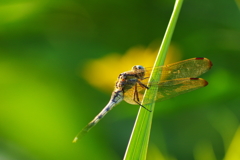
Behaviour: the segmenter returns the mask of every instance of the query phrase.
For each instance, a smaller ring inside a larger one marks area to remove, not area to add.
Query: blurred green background
[[[147,47],[155,41],[161,41],[168,23],[174,4],[174,0],[148,0],[143,1],[131,0],[114,1],[110,0],[54,0],[50,1],[44,0],[33,1],[27,0],[1,0],[0,5],[0,160],[93,160],[97,159],[112,160],[123,158],[139,107],[123,102],[115,108],[79,142],[75,144],[71,143],[74,136],[107,104],[112,91],[105,91],[95,87],[89,83],[83,75],[88,61],[100,59],[112,53],[118,53],[124,56],[125,52],[131,48],[139,45]],[[214,160],[218,159],[237,160],[239,156],[240,132],[239,128],[240,112],[240,71],[240,13],[235,0],[186,0],[183,5],[177,25],[173,36],[172,43],[181,53],[181,60],[196,57],[206,57],[213,61],[213,68],[201,77],[210,82],[207,87],[157,104],[155,109],[148,155],[148,160],[191,160]],[[96,70],[98,74],[105,73],[118,75],[119,71]],[[112,63],[113,70],[126,64]],[[140,64],[133,57],[131,65]]]

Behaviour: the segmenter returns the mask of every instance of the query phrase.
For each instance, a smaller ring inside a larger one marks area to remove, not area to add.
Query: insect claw
[[[145,107],[146,106],[140,105],[142,107],[147,110],[147,111],[152,112],[152,111]]]

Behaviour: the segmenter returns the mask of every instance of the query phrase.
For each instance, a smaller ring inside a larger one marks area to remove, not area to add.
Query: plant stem
[[[138,113],[137,117],[128,145],[124,158],[124,160],[145,160],[147,155],[148,144],[150,135],[150,131],[152,122],[152,119],[155,103],[154,103],[143,105],[147,108],[153,112],[150,112],[145,109],[141,107]],[[163,65],[164,63],[171,40],[172,36],[178,17],[182,4],[183,0],[176,0],[172,14],[166,31],[160,48],[157,57],[155,61],[154,68]],[[146,99],[150,99],[154,100],[156,96],[157,92],[157,91],[156,87],[150,87],[145,93],[142,104],[143,103],[144,103]],[[162,74],[153,70],[149,80],[149,83],[155,82],[159,82]]]

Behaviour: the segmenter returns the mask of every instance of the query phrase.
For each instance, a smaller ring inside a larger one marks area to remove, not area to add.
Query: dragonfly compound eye
[[[140,65],[136,65],[132,67],[132,70],[136,71],[137,70],[144,70],[144,67]]]

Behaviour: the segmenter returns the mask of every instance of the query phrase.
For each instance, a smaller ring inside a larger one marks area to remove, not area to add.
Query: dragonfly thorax
[[[116,83],[115,88],[118,90],[126,91],[136,84],[138,78],[135,76],[137,75],[132,73],[126,72],[122,73],[121,73],[118,78],[118,81]]]

